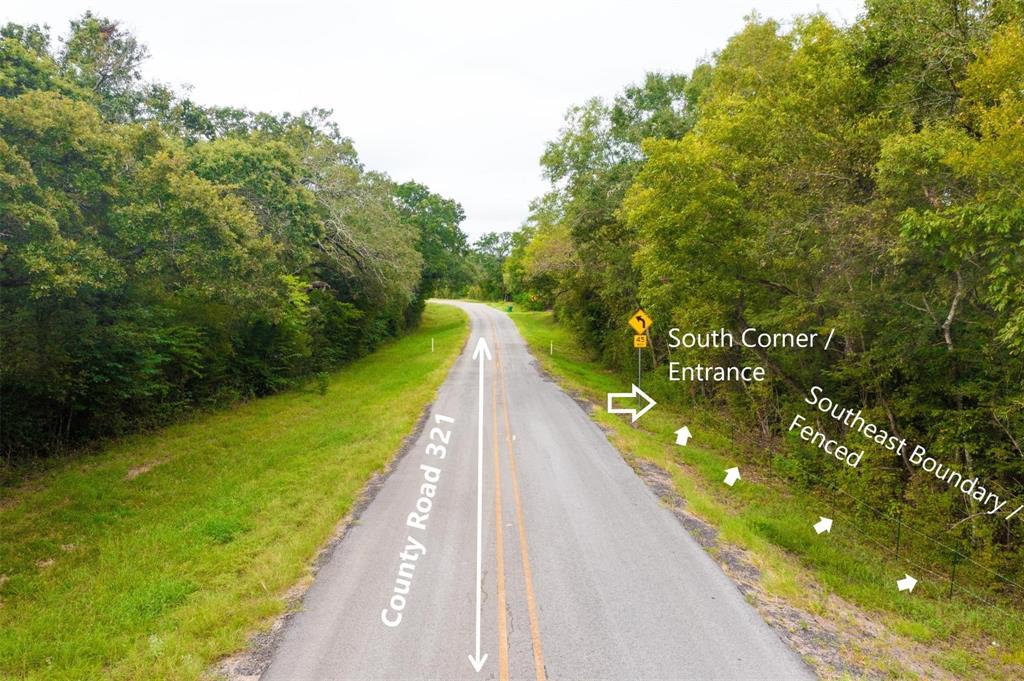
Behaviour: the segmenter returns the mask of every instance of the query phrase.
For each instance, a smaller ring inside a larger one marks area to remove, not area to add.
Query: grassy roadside
[[[312,387],[264,398],[152,434],[130,438],[100,453],[59,466],[24,485],[0,493],[0,679],[196,679],[212,661],[245,645],[245,634],[282,611],[284,593],[306,573],[311,558],[351,506],[365,482],[393,456],[435,394],[464,343],[469,330],[464,312],[451,307],[429,304],[419,329],[332,375],[325,397]]]
[[[837,522],[830,535],[817,538],[811,525],[831,507],[827,501],[790,489],[776,480],[770,480],[749,461],[733,454],[740,448],[708,416],[679,407],[660,404],[632,428],[627,419],[609,415],[600,407],[591,413],[626,457],[649,461],[669,472],[689,511],[713,525],[727,543],[746,549],[761,573],[762,586],[768,594],[816,616],[837,620],[848,618],[850,610],[837,611],[838,597],[883,625],[888,639],[882,646],[842,642],[844,659],[863,672],[893,678],[935,677],[938,672],[956,678],[1024,678],[1024,615],[1003,607],[989,607],[975,602],[945,598],[945,588],[923,577],[912,595],[896,592],[895,581],[912,569],[894,562],[867,543],[847,523]],[[601,406],[607,392],[627,390],[629,381],[605,369],[582,349],[569,331],[555,323],[550,313],[513,311],[510,315],[543,367],[565,386]],[[744,478],[731,489],[721,484],[725,468],[741,465]],[[674,430],[688,423],[695,437],[685,449],[675,446]],[[927,657],[924,668],[917,666],[914,657]],[[865,628],[845,621],[841,626]]]

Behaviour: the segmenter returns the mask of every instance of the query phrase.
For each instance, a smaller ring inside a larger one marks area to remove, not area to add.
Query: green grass
[[[313,387],[254,401],[157,432],[126,439],[99,453],[61,464],[14,489],[3,490],[0,510],[0,678],[55,679],[196,679],[217,659],[244,646],[247,633],[269,622],[286,607],[282,596],[308,573],[310,561],[349,509],[368,478],[393,457],[442,382],[469,333],[464,313],[454,308],[430,304],[420,329],[330,376],[326,396]]]
[[[748,550],[763,575],[763,584],[771,593],[819,615],[830,615],[823,596],[832,592],[875,614],[899,637],[929,645],[935,665],[967,678],[1024,678],[1024,615],[1007,606],[989,607],[968,599],[946,599],[946,584],[922,575],[913,595],[896,592],[895,581],[913,570],[865,542],[850,523],[837,521],[830,536],[817,537],[811,527],[820,515],[830,515],[831,501],[791,488],[739,452],[744,448],[709,414],[673,404],[659,404],[632,428],[627,419],[607,414],[603,407],[591,412],[626,458],[638,457],[653,462],[670,472],[690,511],[716,526],[725,540]],[[568,388],[603,406],[606,392],[628,390],[629,379],[605,369],[584,350],[569,331],[556,323],[550,313],[517,311],[510,315],[543,367]],[[722,484],[725,468],[739,465],[744,478],[730,489]],[[685,449],[675,445],[674,431],[686,423],[695,436]],[[892,668],[892,660],[869,660],[874,669]]]

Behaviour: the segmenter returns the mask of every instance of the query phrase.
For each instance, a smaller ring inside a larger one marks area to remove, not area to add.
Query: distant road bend
[[[320,572],[304,598],[303,609],[287,625],[263,679],[269,681],[396,679],[704,679],[812,679],[814,675],[745,601],[735,586],[638,478],[578,404],[539,372],[514,324],[506,315],[485,305],[456,302],[472,319],[471,339],[438,394],[422,433]],[[476,658],[478,462],[481,365],[484,373],[480,643],[480,658]],[[492,357],[476,351],[479,337],[485,338]]]

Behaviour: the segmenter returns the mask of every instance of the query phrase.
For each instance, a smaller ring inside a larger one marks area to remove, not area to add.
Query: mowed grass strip
[[[104,451],[63,465],[17,488],[1,491],[0,511],[0,679],[196,679],[214,660],[245,645],[246,634],[283,610],[283,594],[306,574],[311,559],[352,505],[366,481],[393,457],[438,389],[468,336],[465,313],[453,307],[431,304],[419,329],[331,375],[326,396],[313,386],[254,401],[154,433],[126,439]]]
[[[991,607],[969,599],[947,598],[947,583],[898,560],[863,539],[844,514],[829,534],[818,537],[811,526],[834,508],[827,496],[808,494],[771,479],[746,458],[733,454],[741,448],[707,413],[661,402],[632,427],[627,419],[607,414],[603,406],[608,392],[628,392],[631,377],[619,376],[600,365],[549,312],[514,311],[510,315],[541,365],[568,388],[582,394],[599,406],[591,416],[605,427],[614,445],[627,456],[648,460],[669,472],[690,511],[717,527],[726,541],[750,550],[763,575],[763,586],[770,592],[818,615],[830,616],[827,594],[832,592],[880,614],[892,632],[930,647],[933,662],[958,677],[982,679],[1024,679],[1024,617],[1011,606]],[[864,659],[864,665],[897,678],[914,677],[896,660]],[[896,581],[909,571],[921,580],[912,595],[896,591]],[[745,481],[729,488],[722,484],[726,468],[739,465]],[[694,437],[685,449],[675,445],[675,429],[688,424]],[[807,588],[812,581],[820,588]]]

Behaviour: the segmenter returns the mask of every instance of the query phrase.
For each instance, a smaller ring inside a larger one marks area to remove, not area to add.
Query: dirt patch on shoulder
[[[821,605],[822,611],[830,614],[825,618],[797,607],[767,592],[762,582],[762,575],[747,551],[723,541],[715,527],[688,511],[668,472],[648,460],[636,459],[630,463],[638,475],[695,539],[719,564],[741,592],[785,642],[805,660],[822,679],[880,679],[891,678],[894,670],[884,663],[895,661],[905,674],[931,679],[956,679],[953,675],[932,663],[927,649],[922,645],[896,637],[875,615],[860,608],[812,583],[802,585]]]
[[[125,478],[127,480],[133,480],[144,474],[149,472],[155,468],[167,462],[168,458],[160,458],[132,468],[126,473]]]

